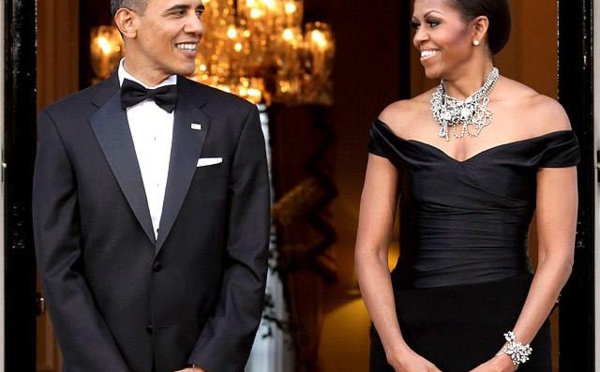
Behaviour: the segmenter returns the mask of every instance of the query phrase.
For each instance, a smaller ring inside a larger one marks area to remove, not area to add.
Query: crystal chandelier
[[[196,62],[196,71],[192,78],[197,81],[238,95],[254,103],[314,104],[332,105],[332,87],[331,76],[334,52],[334,40],[330,26],[322,22],[302,23],[303,13],[303,0],[203,0],[206,10],[202,18],[205,30]],[[93,83],[106,78],[115,70],[124,51],[123,43],[116,26],[100,26],[91,29],[91,60],[95,75]]]
[[[197,69],[193,79],[243,97],[254,103],[263,103],[279,102],[287,104],[315,104],[330,105],[332,101],[332,90],[331,75],[334,51],[334,39],[329,25],[321,22],[302,24],[303,12],[303,0],[204,0],[205,12],[202,19],[205,29],[197,59]]]

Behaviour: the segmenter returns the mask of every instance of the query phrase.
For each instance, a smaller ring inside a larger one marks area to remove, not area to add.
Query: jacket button
[[[149,334],[153,334],[153,326],[152,324],[148,324],[147,326],[146,324],[146,332]]]
[[[160,272],[163,268],[163,266],[161,262],[159,261],[155,261],[152,268],[153,272]]]

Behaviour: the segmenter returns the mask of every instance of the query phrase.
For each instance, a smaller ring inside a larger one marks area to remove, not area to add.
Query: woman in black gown
[[[372,333],[371,371],[421,372],[426,371],[460,372],[471,371],[551,371],[549,315],[572,268],[577,207],[576,165],[579,160],[579,149],[565,112],[557,102],[499,74],[493,65],[493,57],[506,43],[510,28],[510,13],[507,0],[415,0],[413,18],[415,29],[414,41],[427,77],[440,80],[440,86],[411,99],[390,104],[375,120],[371,129],[370,152],[362,198],[355,254],[358,278],[365,303],[374,325]],[[397,208],[400,213],[400,260],[390,276],[388,269],[388,249]],[[536,215],[539,260],[534,276],[528,256],[528,232],[534,211]]]

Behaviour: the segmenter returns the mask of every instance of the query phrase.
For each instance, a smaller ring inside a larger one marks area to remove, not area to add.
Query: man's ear
[[[114,17],[115,23],[117,27],[120,31],[124,39],[129,38],[135,38],[137,34],[137,30],[136,23],[137,14],[131,10],[126,8],[120,8],[116,13]]]
[[[487,39],[487,35],[489,27],[489,19],[485,16],[479,16],[472,21],[473,29],[473,40],[484,41],[482,40]]]

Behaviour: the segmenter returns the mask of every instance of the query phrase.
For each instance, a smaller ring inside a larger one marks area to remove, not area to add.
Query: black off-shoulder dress
[[[579,149],[576,137],[571,131],[557,131],[533,138],[504,144],[486,150],[464,161],[457,161],[436,147],[422,142],[399,138],[383,121],[375,120],[371,129],[370,153],[387,158],[399,170],[400,241],[401,255],[392,275],[397,312],[403,336],[410,346],[444,372],[466,372],[493,357],[504,344],[503,333],[512,329],[522,308],[531,283],[532,273],[528,252],[528,232],[536,204],[536,175],[540,168],[570,167],[579,163]],[[551,351],[550,328],[547,321],[532,343],[533,352],[530,361],[520,366],[519,371],[551,372]],[[371,357],[371,372],[394,372],[387,362],[377,331],[372,330]]]

